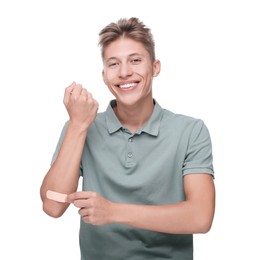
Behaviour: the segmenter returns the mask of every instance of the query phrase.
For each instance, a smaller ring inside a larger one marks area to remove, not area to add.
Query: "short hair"
[[[111,23],[102,29],[99,34],[99,44],[98,44],[101,48],[101,55],[104,60],[104,53],[107,47],[114,41],[120,38],[128,38],[139,42],[143,44],[144,48],[148,51],[153,62],[155,59],[155,44],[151,30],[144,25],[138,18],[132,17],[128,19],[122,18],[116,23]]]

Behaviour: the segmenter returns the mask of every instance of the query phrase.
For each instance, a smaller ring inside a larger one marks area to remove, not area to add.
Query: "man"
[[[193,259],[193,234],[209,232],[212,224],[215,206],[215,190],[213,180],[212,151],[209,133],[203,121],[186,116],[176,114],[161,108],[152,95],[152,80],[160,73],[160,61],[155,58],[154,43],[150,30],[136,18],[121,19],[116,23],[111,23],[100,32],[100,45],[102,49],[103,69],[103,80],[115,98],[110,103],[106,111],[102,113],[97,113],[98,105],[90,93],[79,84],[73,83],[65,89],[64,102],[69,115],[69,120],[64,127],[50,168],[43,181],[41,188],[41,195],[44,211],[52,217],[60,217],[71,203],[78,207],[81,218],[80,235],[81,256],[83,260],[108,259],[112,260],[141,259],[175,259],[180,260]],[[68,194],[65,203],[49,199],[46,195],[48,190]],[[83,177],[83,191],[76,193],[80,176]]]

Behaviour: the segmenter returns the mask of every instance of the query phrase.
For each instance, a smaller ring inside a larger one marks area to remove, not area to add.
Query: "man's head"
[[[104,82],[115,97],[118,103],[127,106],[135,106],[138,104],[145,106],[146,102],[153,105],[152,96],[152,85],[153,77],[156,77],[160,71],[160,61],[155,59],[154,48],[154,42],[149,29],[135,18],[131,18],[129,19],[120,19],[117,24],[113,23],[104,28],[100,33],[100,41],[99,43],[102,49],[103,69],[102,74]]]
[[[133,17],[129,19],[121,19],[116,23],[111,23],[101,30],[99,34],[99,45],[101,48],[102,60],[104,57],[105,51],[109,44],[121,38],[128,38],[142,43],[144,47],[150,55],[152,62],[155,61],[155,44],[150,29],[148,28],[137,18]]]

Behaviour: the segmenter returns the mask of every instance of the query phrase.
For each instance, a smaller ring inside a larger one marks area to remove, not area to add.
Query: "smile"
[[[116,86],[122,89],[128,89],[136,86],[138,83],[128,83],[124,84],[118,85]]]

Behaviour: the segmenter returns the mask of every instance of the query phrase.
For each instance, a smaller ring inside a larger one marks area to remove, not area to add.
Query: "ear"
[[[102,77],[105,84],[107,85],[105,78],[105,73],[103,68],[102,73]]]
[[[159,60],[155,60],[153,64],[153,77],[155,77],[159,75],[161,68],[161,64]]]

